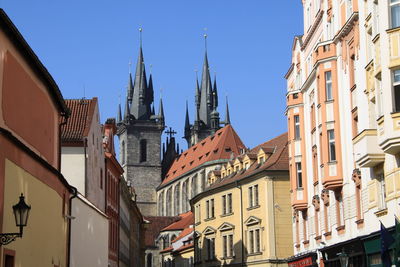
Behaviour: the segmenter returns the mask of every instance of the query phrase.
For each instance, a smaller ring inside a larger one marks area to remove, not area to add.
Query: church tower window
[[[140,162],[146,162],[147,160],[147,140],[143,139],[140,142]]]

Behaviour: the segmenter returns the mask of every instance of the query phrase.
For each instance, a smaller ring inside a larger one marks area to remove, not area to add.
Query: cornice
[[[303,45],[301,47],[302,52],[306,47],[310,41],[316,30],[322,20],[323,15],[324,11],[322,10],[320,10],[318,15],[317,16],[315,21],[305,39],[303,42]]]

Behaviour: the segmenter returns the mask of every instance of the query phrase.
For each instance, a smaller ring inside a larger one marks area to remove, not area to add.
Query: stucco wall
[[[24,229],[23,237],[9,244],[2,247],[3,248],[16,251],[15,260],[15,266],[34,266],[53,267],[54,265],[65,266],[66,262],[67,240],[67,221],[64,216],[63,211],[63,199],[57,192],[17,165],[7,159],[5,161],[5,178],[4,203],[3,207],[4,211],[2,233],[19,232],[16,227],[12,207],[19,201],[18,196],[24,192],[26,204],[31,205],[31,210],[29,216],[28,225]]]
[[[62,152],[61,159],[61,171],[64,176],[67,180],[69,184],[73,185],[81,194],[85,194],[85,170],[84,147],[62,147],[61,154]]]
[[[74,198],[72,202],[72,216],[76,217],[70,221],[72,222],[71,229],[71,267],[94,266],[92,267],[108,266],[108,221],[107,217],[86,200],[85,202],[83,195],[76,198]]]

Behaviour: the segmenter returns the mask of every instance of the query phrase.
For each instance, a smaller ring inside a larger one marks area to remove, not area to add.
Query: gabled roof
[[[174,222],[180,220],[180,217],[176,216],[166,217],[168,216],[146,216],[144,219],[148,220],[150,223],[146,229],[145,232],[145,245],[146,247],[150,247],[155,246],[154,242],[162,229]]]
[[[219,130],[213,135],[206,138],[188,149],[178,156],[172,164],[163,181],[161,186],[165,185],[206,162],[221,159],[230,159],[233,152],[233,156],[238,156],[243,148],[245,150],[245,146],[231,125],[227,125]]]
[[[205,191],[196,196],[196,198],[204,194],[208,194],[208,192],[221,187],[228,184],[238,181],[251,176],[259,172],[271,170],[276,171],[289,171],[288,147],[287,144],[288,140],[287,133],[284,133],[266,142],[251,149],[249,153],[251,154],[255,151],[259,151],[260,148],[274,148],[273,152],[263,164],[259,164],[255,162],[251,165],[249,169],[245,170],[241,170],[240,172],[235,172],[228,176],[222,178],[218,180],[213,184]]]
[[[175,239],[171,241],[173,243],[192,233],[194,230],[194,228],[192,227],[188,227],[184,229],[183,230]]]
[[[65,101],[67,106],[70,111],[70,117],[67,122],[67,124],[62,126],[61,133],[61,137],[62,143],[71,142],[82,142],[84,137],[87,137],[94,114],[95,108],[97,104],[97,99],[96,97],[92,99],[68,99]]]
[[[190,211],[179,215],[180,219],[177,221],[163,228],[161,231],[167,231],[182,230],[188,227],[194,223],[194,217],[192,212]]]

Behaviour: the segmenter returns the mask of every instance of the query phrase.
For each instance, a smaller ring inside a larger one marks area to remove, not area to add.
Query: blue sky
[[[102,123],[108,118],[116,116],[119,94],[124,99],[129,70],[128,63],[131,59],[134,70],[138,54],[139,40],[138,26],[143,26],[143,48],[145,62],[148,74],[151,63],[155,91],[156,113],[161,87],[167,125],[177,131],[181,147],[187,148],[182,138],[184,124],[185,100],[189,101],[191,123],[194,117],[195,68],[201,70],[204,56],[204,27],[208,30],[208,54],[211,72],[216,73],[220,100],[219,110],[221,119],[225,119],[225,95],[228,95],[232,125],[248,147],[252,147],[286,131],[287,125],[284,114],[285,106],[285,74],[290,64],[292,37],[302,33],[302,8],[300,0],[248,0],[244,1],[234,0],[150,0],[140,1],[70,0],[66,1],[54,0],[0,0],[0,5],[7,13],[57,82],[65,98],[81,98],[98,96]]]

